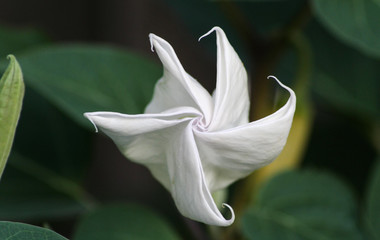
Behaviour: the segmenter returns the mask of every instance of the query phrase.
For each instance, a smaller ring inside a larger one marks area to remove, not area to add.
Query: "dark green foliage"
[[[89,213],[80,222],[73,240],[101,240],[105,239],[112,240],[122,240],[126,239],[145,240],[154,239],[171,240],[180,239],[170,226],[165,222],[163,218],[147,208],[134,204],[119,204],[106,206]]]
[[[67,239],[56,233],[48,229],[46,229],[26,224],[20,223],[0,221],[0,239],[9,240],[67,240]]]
[[[276,176],[261,188],[253,205],[248,211],[243,218],[243,232],[248,239],[258,239],[262,240],[279,239],[306,239],[315,240],[324,239],[328,240],[341,239],[361,239],[361,235],[356,222],[356,204],[350,191],[340,180],[329,174],[313,171],[291,171]]]
[[[88,120],[83,117],[83,112],[100,111],[113,111],[133,114],[134,113],[142,113],[146,105],[152,97],[153,88],[160,76],[161,69],[155,64],[148,60],[143,58],[136,54],[109,47],[99,46],[77,45],[57,45],[49,47],[32,50],[25,53],[20,56],[20,61],[23,67],[26,82],[46,98],[68,114],[76,121],[81,124],[88,127],[92,127]]]

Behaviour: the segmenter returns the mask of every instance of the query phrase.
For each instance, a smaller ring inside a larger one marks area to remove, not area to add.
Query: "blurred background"
[[[181,216],[175,207],[170,195],[150,174],[146,168],[128,161],[121,155],[112,141],[101,134],[95,134],[91,124],[86,122],[78,112],[99,110],[108,111],[114,110],[94,107],[85,110],[86,102],[77,103],[84,108],[71,110],[69,104],[64,101],[71,97],[62,93],[64,78],[54,77],[54,71],[44,69],[43,61],[33,61],[32,55],[45,47],[77,44],[115,48],[133,53],[159,67],[150,73],[151,81],[156,81],[161,75],[160,63],[156,54],[151,52],[148,34],[154,33],[171,43],[185,69],[212,93],[215,86],[216,72],[216,54],[215,37],[211,36],[198,42],[198,38],[214,26],[221,26],[245,65],[250,76],[252,100],[251,119],[257,119],[273,112],[284,97],[276,91],[274,83],[265,79],[269,75],[274,75],[295,90],[298,97],[296,119],[292,128],[298,129],[284,158],[292,160],[278,169],[300,168],[315,169],[331,173],[345,183],[352,193],[357,204],[364,202],[369,181],[379,148],[379,104],[380,48],[377,40],[371,38],[379,39],[380,6],[374,1],[363,1],[363,8],[370,17],[364,21],[357,15],[355,8],[338,8],[335,2],[298,0],[290,1],[206,1],[142,0],[138,1],[120,0],[69,0],[63,1],[33,0],[0,0],[0,55],[2,71],[6,65],[6,55],[12,53],[18,58],[23,69],[26,86],[24,102],[11,157],[0,185],[0,220],[10,220],[49,226],[62,235],[72,237],[81,215],[94,205],[113,202],[134,202],[149,206],[170,222],[183,238],[209,239],[203,232],[204,227]],[[52,58],[49,63],[63,64],[62,76],[72,76],[63,59]],[[78,71],[91,71],[91,59],[87,65],[77,65]],[[58,82],[50,85],[38,80],[39,76]],[[240,181],[232,187],[232,194],[239,191]],[[363,22],[367,22],[370,35],[364,29]],[[113,77],[128,78],[114,73]],[[148,98],[136,112],[141,111]],[[275,169],[268,177],[280,171]]]

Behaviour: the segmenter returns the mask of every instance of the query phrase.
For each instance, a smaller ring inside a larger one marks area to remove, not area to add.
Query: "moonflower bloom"
[[[295,109],[296,99],[294,92],[275,78],[280,85],[290,93],[289,101],[280,109],[267,117],[252,122],[248,122],[249,102],[246,70],[221,28],[215,27],[201,38],[215,31],[217,36],[217,81],[216,88],[212,96],[193,78],[185,71],[170,44],[163,39],[153,34],[149,35],[152,48],[156,51],[164,67],[163,76],[155,86],[153,98],[146,108],[144,114],[130,115],[112,112],[93,112],[84,114],[93,124],[111,138],[120,150],[128,159],[146,166],[152,174],[171,194],[179,211],[186,217],[211,225],[228,226],[234,222],[234,214],[232,208],[225,204],[230,210],[232,215],[230,219],[224,218],[213,200],[211,193],[226,187],[238,179],[245,177],[253,171],[270,163],[278,156],[285,144],[292,122]]]

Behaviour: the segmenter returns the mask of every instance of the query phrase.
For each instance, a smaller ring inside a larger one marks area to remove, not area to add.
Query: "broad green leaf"
[[[378,0],[354,0],[350,1],[332,0],[313,0],[313,4],[315,12],[320,21],[336,36],[365,53],[374,56],[380,57],[380,29],[379,25],[380,19],[380,6]]]
[[[90,146],[90,133],[68,118],[45,99],[26,85],[22,114],[18,123],[16,136],[4,175],[0,184],[0,220],[23,221],[45,221],[72,217],[85,211],[84,206],[72,197],[57,190],[59,182],[41,179],[46,175],[35,171],[35,167],[31,167],[18,159],[21,156],[48,170],[77,183],[82,185],[84,177],[89,166]],[[55,185],[54,189],[51,184]]]
[[[32,50],[20,56],[19,60],[22,65],[25,77],[25,81],[37,91],[65,112],[76,121],[85,126],[90,127],[88,120],[83,117],[83,112],[100,111],[113,111],[133,114],[142,112],[152,96],[154,86],[160,76],[161,68],[152,62],[136,54],[120,49],[102,46],[70,45],[58,45]]]
[[[53,171],[34,162],[15,152],[9,158],[9,168],[5,175],[4,180],[0,186],[0,219],[7,220],[27,220],[31,221],[53,219],[61,217],[73,216],[84,211],[85,207],[84,191],[80,186],[71,180],[63,177]]]
[[[18,169],[22,166],[18,166],[24,162],[18,163],[17,158],[20,156],[12,154],[9,159],[7,170],[4,174],[0,187],[0,220],[17,221],[44,221],[58,219],[65,217],[71,217],[85,211],[84,206],[72,197],[56,189],[51,186],[52,183],[47,184],[47,183],[39,178],[29,174],[23,173],[26,171],[32,171],[35,169],[26,169],[22,171]],[[32,174],[38,175],[39,171]],[[29,168],[28,164],[25,168]]]
[[[26,49],[47,43],[48,41],[47,37],[42,33],[36,30],[24,28],[20,29],[6,27],[4,26],[0,26],[0,59],[10,54],[20,53],[22,51]]]
[[[361,239],[361,235],[358,229],[355,219],[355,203],[352,195],[349,190],[341,181],[330,175],[313,171],[305,171],[301,172],[293,171],[289,171],[276,176],[260,189],[254,204],[246,213],[243,217],[243,232],[248,239],[272,240],[283,239],[335,240],[338,239]]]
[[[346,112],[356,115],[365,120],[374,119],[380,116],[380,96],[378,92],[380,85],[379,77],[380,73],[380,60],[369,57],[354,49],[348,47],[338,41],[314,21],[307,30],[307,35],[312,45],[315,65],[312,80],[311,89],[321,97],[328,102],[328,104]]]
[[[371,237],[375,240],[380,240],[380,227],[379,229],[380,223],[380,157],[378,157],[375,162],[375,164],[372,175],[370,179],[369,187],[367,195],[365,222],[367,226],[368,231]]]
[[[8,67],[0,80],[0,179],[3,172],[11,149],[22,105],[22,102],[24,94],[24,84],[21,69],[16,59],[13,55],[9,55],[10,62]]]
[[[109,205],[96,210],[86,216],[80,221],[73,239],[76,240],[123,240],[127,239],[142,240],[169,240],[180,239],[173,230],[163,218],[152,211],[139,205],[133,204],[127,204],[123,205]]]
[[[0,221],[0,239],[7,240],[67,240],[67,239],[51,230],[27,224],[12,222]]]
[[[75,199],[57,190],[60,182],[40,179],[44,176],[28,165],[18,161],[20,155],[32,161],[36,164],[78,184],[82,184],[84,177],[89,166],[90,154],[91,134],[70,119],[31,88],[26,85],[22,114],[19,120],[16,136],[4,175],[0,185],[0,220],[25,221],[29,222],[54,220],[71,217],[83,213],[85,207]],[[51,187],[52,182],[56,188]]]
[[[91,142],[91,133],[84,129],[56,107],[27,84],[24,98],[22,114],[20,117],[16,135],[13,147],[13,151],[52,171],[76,181],[81,181],[85,175],[90,164]]]

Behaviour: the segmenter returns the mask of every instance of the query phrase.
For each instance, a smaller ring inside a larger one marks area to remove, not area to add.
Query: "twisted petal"
[[[242,62],[233,48],[230,44],[225,34],[222,29],[218,27],[214,27],[214,28],[200,38],[200,39],[214,31],[216,32],[217,40],[217,82],[215,91],[213,96],[214,106],[212,121],[208,127],[209,132],[210,131],[225,129],[248,123],[249,101],[247,79],[247,74]]]
[[[200,110],[205,118],[205,121],[210,121],[213,109],[211,96],[203,87],[184,70],[171,45],[163,39],[153,34],[149,35],[152,46],[156,51],[164,67],[164,71],[163,76],[155,86],[154,95],[152,100],[145,110],[146,113],[158,113],[174,107],[187,106],[193,107]]]
[[[180,129],[180,131],[173,140],[176,144],[169,145],[167,158],[168,160],[168,167],[172,185],[171,190],[172,195],[179,210],[183,215],[195,220],[214,225],[223,226],[229,226],[234,220],[234,215],[232,210],[227,204],[233,216],[228,220],[225,219],[217,208],[206,183],[201,161],[195,141],[191,124],[188,124],[184,129]]]
[[[209,188],[211,192],[225,187],[240,178],[244,177],[256,169],[264,166],[272,162],[279,154],[282,150],[286,142],[291,126],[296,104],[296,97],[293,91],[284,85],[275,78],[279,84],[289,92],[290,96],[286,104],[280,109],[274,113],[262,119],[233,128],[214,132],[208,132],[194,131],[196,140],[201,156]]]
[[[170,191],[179,210],[183,215],[195,220],[214,225],[225,226],[230,225],[234,220],[234,215],[232,209],[227,205],[231,211],[232,215],[231,219],[227,220],[223,217],[214,202],[206,183],[200,158],[193,134],[193,116],[199,116],[199,112],[191,108],[180,108],[176,111],[164,114],[152,114],[130,115],[108,112],[102,112],[86,113],[85,115],[95,126],[99,128],[115,142],[123,154],[135,162],[146,165],[157,179]]]
[[[212,98],[208,93],[196,80],[186,73],[169,43],[154,34],[150,34],[150,39],[152,46],[156,51],[164,66],[163,76],[156,85],[153,99],[147,107],[144,114],[136,115],[131,115],[109,112],[100,112],[88,113],[84,114],[94,125],[98,127],[114,141],[124,155],[133,161],[147,166],[155,178],[169,190],[179,210],[183,215],[195,220],[214,225],[229,226],[234,220],[234,214],[231,208],[227,205],[232,214],[231,219],[225,219],[216,206],[210,193],[225,187],[240,178],[244,177],[254,170],[268,164],[278,156],[285,144],[291,125],[295,109],[296,99],[294,92],[276,79],[278,83],[290,93],[289,101],[276,112],[264,118],[254,122],[248,123],[249,100],[248,96],[247,75],[242,63],[221,29],[216,27],[203,36],[215,31],[217,36],[217,86]]]
[[[170,191],[170,182],[166,166],[166,148],[162,144],[171,142],[177,125],[183,122],[189,122],[196,116],[200,116],[199,111],[193,108],[187,108],[186,107],[173,109],[169,112],[165,112],[161,114],[148,114],[130,115],[111,112],[99,112],[85,113],[84,115],[93,123],[96,128],[100,128],[103,132],[113,140],[123,154],[131,160],[138,163],[146,165],[151,171],[155,178]]]

